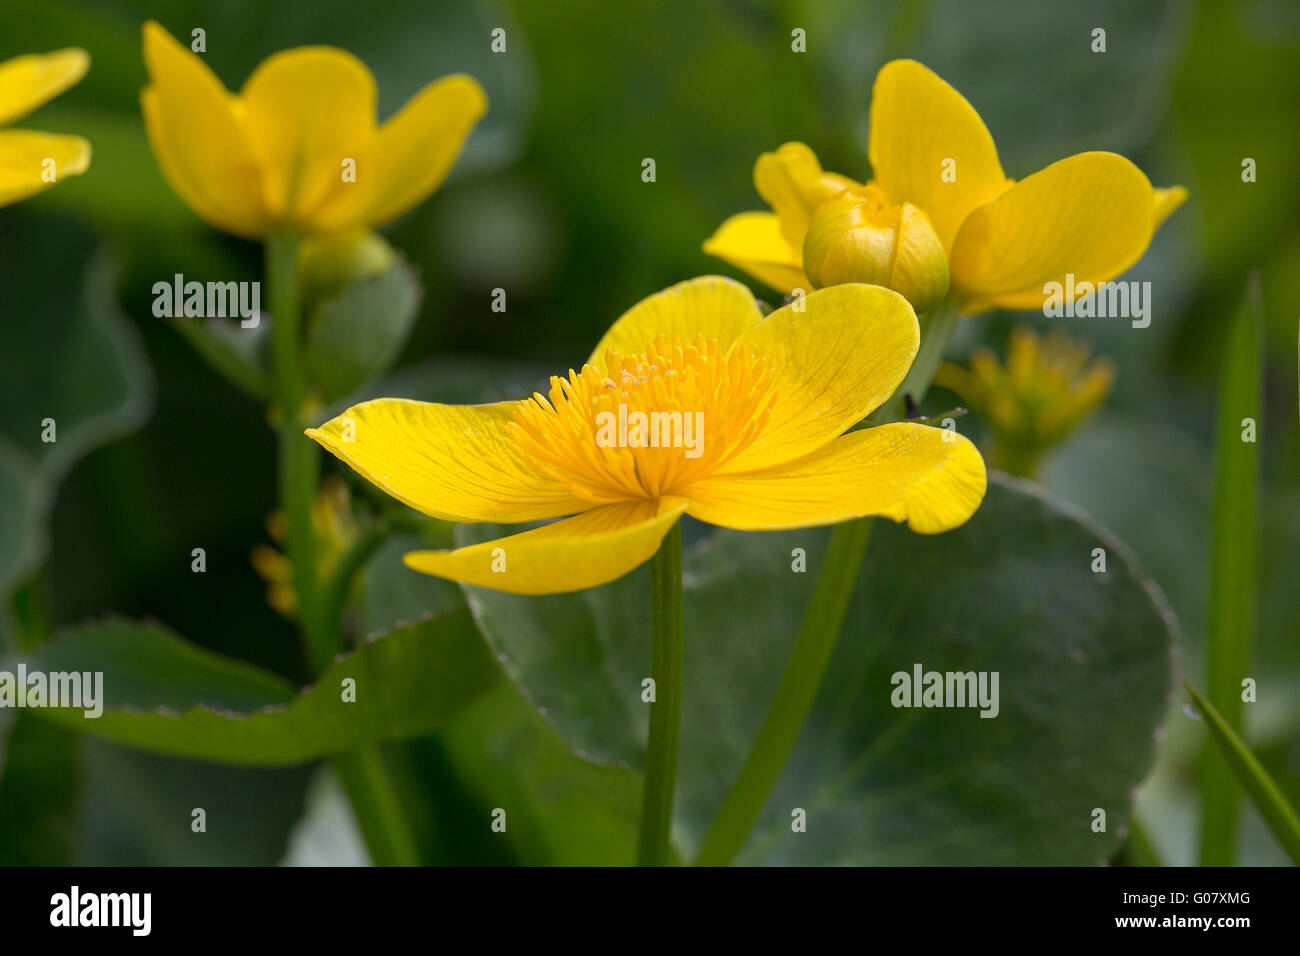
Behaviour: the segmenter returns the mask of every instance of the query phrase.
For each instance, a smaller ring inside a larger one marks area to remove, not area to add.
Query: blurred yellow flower
[[[90,165],[91,145],[81,137],[22,130],[0,129],[0,206],[16,202],[44,190],[66,176],[82,174]],[[90,58],[83,49],[70,48],[41,55],[24,55],[0,63],[0,127],[16,121],[80,81],[89,68]]]
[[[308,434],[387,493],[431,516],[457,522],[527,522],[573,515],[562,522],[457,550],[411,552],[405,562],[415,570],[475,585],[528,594],[569,592],[612,581],[649,559],[682,513],[731,529],[766,530],[824,525],[871,514],[887,517],[922,533],[939,533],[964,523],[980,504],[987,484],[983,460],[969,440],[916,422],[889,424],[845,433],[894,393],[919,349],[916,315],[900,295],[872,285],[846,284],[819,291],[764,317],[750,291],[730,279],[707,276],[678,284],[633,306],[610,328],[580,371],[551,379],[550,395],[486,405],[453,406],[387,398],[356,405]]]
[[[1184,188],[1154,189],[1145,175],[1128,159],[1110,152],[1086,152],[1063,159],[1017,183],[1004,175],[991,135],[975,110],[958,92],[922,64],[909,60],[894,60],[879,70],[871,96],[869,158],[875,178],[868,185],[878,190],[891,215],[921,213],[933,229],[947,257],[951,291],[965,314],[994,308],[1037,309],[1045,302],[1044,285],[1071,274],[1080,282],[1105,281],[1121,273],[1142,257],[1157,226],[1187,198]],[[773,153],[762,154],[754,168],[755,187],[774,212],[744,212],[725,221],[703,248],[782,292],[815,287],[817,276],[804,271],[811,228],[827,202],[861,183],[823,170],[811,149],[800,143],[788,143]],[[875,246],[875,255],[888,256],[888,246]]]
[[[393,219],[420,203],[443,182],[471,129],[487,107],[485,93],[472,77],[453,74],[429,84],[382,126],[376,123],[376,83],[366,66],[344,50],[321,46],[296,48],[274,54],[259,65],[236,96],[229,93],[205,63],[152,20],[144,25],[144,57],[150,80],[141,97],[148,137],[165,178],[195,213],[215,227],[246,238],[263,238],[277,232],[316,234],[367,231]]]
[[[358,537],[359,530],[352,513],[350,493],[345,482],[333,476],[323,481],[312,506],[312,523],[317,554],[318,573],[324,579],[332,573],[344,554]],[[274,547],[265,544],[254,547],[251,556],[251,562],[255,570],[267,583],[267,601],[276,610],[290,618],[296,613],[298,600],[293,584],[293,567],[290,559]],[[268,532],[276,543],[283,544],[288,537],[287,516],[282,512],[274,512],[267,521]]]
[[[989,461],[995,468],[1026,477],[1036,477],[1043,454],[1062,441],[1108,398],[1115,376],[1115,367],[1108,358],[1089,362],[1091,347],[1056,328],[1045,339],[1026,326],[1012,331],[1006,365],[1002,367],[991,350],[982,347],[972,355],[969,371],[947,362],[940,367],[934,382],[955,392],[988,423],[992,436]]]

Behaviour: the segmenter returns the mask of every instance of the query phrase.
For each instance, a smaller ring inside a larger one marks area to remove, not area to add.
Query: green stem
[[[730,863],[753,827],[792,750],[810,712],[833,651],[854,588],[872,528],[873,518],[862,518],[836,526],[811,601],[774,700],[737,779],[714,818],[696,861],[696,865],[722,866]]]
[[[869,540],[872,519],[866,518],[839,524],[833,529],[828,550],[791,656],[770,709],[741,770],[712,823],[696,860],[697,865],[727,865],[741,848],[776,783],[809,714],[835,646]],[[920,318],[921,340],[917,356],[893,398],[872,420],[877,424],[903,419],[905,394],[918,404],[923,400],[957,324],[960,312],[955,302],[947,300]]]
[[[288,521],[287,553],[292,564],[299,620],[311,673],[321,673],[340,648],[335,595],[323,602],[311,514],[319,480],[319,458],[315,444],[304,435],[307,385],[301,357],[300,298],[297,278],[299,239],[293,234],[272,235],[266,242],[266,277],[272,322],[272,368],[278,416],[279,500]],[[335,756],[333,763],[347,791],[374,862],[380,865],[416,865],[419,861],[412,835],[378,749],[371,747]],[[321,612],[333,613],[335,618],[327,627]]]
[[[342,645],[341,617],[355,577],[392,532],[392,527],[382,520],[366,528],[343,555],[329,580],[325,585],[322,597],[320,618],[324,639],[322,643],[327,647],[336,648]]]
[[[684,636],[682,587],[682,545],[680,521],[676,521],[665,537],[651,563],[652,618],[653,628],[652,669],[655,691],[650,717],[638,847],[638,866],[662,866],[671,863],[670,836],[673,808],[682,699]]]
[[[942,361],[943,355],[959,321],[960,312],[956,302],[946,300],[919,319],[921,338],[918,352],[902,383],[884,407],[872,417],[875,424],[905,420],[905,397],[909,395],[918,406],[922,402]]]
[[[303,411],[307,392],[300,354],[300,306],[297,277],[298,238],[292,234],[269,237],[266,246],[266,273],[272,322],[272,362],[278,418],[279,498],[288,523],[287,552],[293,566],[293,583],[298,603],[298,616],[305,642],[308,661],[314,674],[326,667],[335,649],[324,647],[319,620],[319,584],[314,533],[311,517],[319,474],[319,459],[312,443],[304,435]]]
[[[1243,441],[1243,419],[1254,419],[1256,431],[1260,425],[1262,365],[1262,311],[1258,302],[1258,279],[1254,277],[1245,299],[1230,324],[1220,367],[1207,640],[1207,696],[1233,733],[1242,735],[1242,680],[1247,677],[1252,657],[1256,579],[1258,443]],[[1203,758],[1200,863],[1204,866],[1232,866],[1235,856],[1241,790],[1228,763],[1212,742],[1207,741]]]
[[[1135,812],[1130,817],[1128,826],[1129,832],[1121,857],[1125,865],[1139,867],[1159,867],[1163,865],[1155,848]]]
[[[333,763],[352,804],[361,830],[374,863],[380,866],[419,866],[414,837],[378,747],[372,746],[336,755]]]

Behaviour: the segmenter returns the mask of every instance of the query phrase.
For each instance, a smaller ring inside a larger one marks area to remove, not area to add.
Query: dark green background
[[[864,179],[870,80],[894,56],[917,57],[962,91],[992,130],[1008,175],[1018,178],[1079,149],[1114,149],[1134,159],[1157,185],[1185,184],[1192,193],[1127,278],[1153,282],[1154,323],[1139,331],[1118,320],[1069,320],[1069,329],[1118,362],[1116,390],[1102,413],[1049,462],[1046,484],[1126,541],[1167,594],[1182,624],[1184,669],[1198,678],[1205,609],[1214,374],[1224,326],[1254,269],[1261,271],[1268,328],[1258,672],[1262,702],[1247,709],[1251,739],[1294,797],[1300,777],[1296,567],[1300,566],[1300,499],[1295,386],[1296,326],[1300,297],[1300,7],[1288,1],[1036,4],[1004,2],[620,2],[565,0],[465,3],[394,2],[0,2],[0,59],[77,44],[91,51],[94,66],[83,82],[18,126],[86,135],[96,151],[88,174],[0,213],[0,418],[6,440],[40,455],[33,417],[68,414],[115,394],[122,420],[90,427],[83,450],[47,466],[52,514],[46,559],[23,573],[22,612],[57,629],[109,611],[160,620],[193,641],[299,680],[304,676],[292,629],[266,606],[247,557],[274,505],[273,442],[262,408],[228,388],[150,308],[150,286],[174,274],[257,279],[261,249],[214,233],[168,191],[146,145],[139,114],[141,21],[154,17],[177,36],[207,30],[207,63],[234,89],[263,57],[283,47],[323,42],[350,48],[376,73],[383,118],[433,77],[463,69],[483,82],[492,104],[445,187],[384,233],[420,270],[426,298],[399,366],[447,355],[527,360],[496,380],[528,382],[536,367],[563,369],[580,361],[611,320],[642,296],[697,273],[732,273],[699,245],[728,214],[762,207],[750,180],[755,157],[789,139],[808,142],[829,168]],[[275,862],[301,802],[306,771],[229,771],[139,755],[24,718],[12,740],[0,808],[40,806],[42,815],[0,846],[0,861]],[[1196,728],[1175,709],[1142,806],[1155,841],[1172,863],[1192,859]],[[145,838],[150,812],[199,790],[230,802],[244,829],[218,850]],[[964,323],[953,348],[961,356],[983,341],[1000,349],[1014,321],[1046,326],[1042,317],[993,314]],[[1279,856],[1252,816],[1243,835],[1243,861],[1272,862]],[[116,340],[127,371],[104,382],[78,364],[100,360]],[[487,860],[494,849],[442,835],[445,852]],[[80,333],[74,315],[111,308],[114,287],[122,312]],[[436,780],[447,754],[421,753],[420,771]],[[508,53],[489,53],[489,30],[507,28]],[[192,547],[207,549],[207,575],[189,572]],[[98,286],[82,289],[84,264],[97,255]],[[1107,53],[1090,52],[1091,29],[1107,28]],[[489,310],[492,288],[508,290],[508,312]],[[791,53],[790,30],[807,30],[807,54]],[[1257,160],[1258,182],[1241,183],[1241,160]],[[642,158],[656,159],[657,183],[640,181]],[[15,831],[13,815],[0,818],[0,837]],[[953,398],[938,391],[929,403],[937,411]]]

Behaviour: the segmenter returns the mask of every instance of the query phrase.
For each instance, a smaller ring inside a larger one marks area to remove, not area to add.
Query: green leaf
[[[1210,739],[1256,807],[1274,835],[1295,864],[1300,866],[1300,820],[1273,779],[1223,717],[1204,696],[1184,679],[1184,684],[1196,709],[1205,719]]]
[[[553,726],[508,681],[477,700],[438,737],[464,788],[488,811],[500,807],[506,811],[507,828],[504,835],[519,862],[525,865],[630,865],[634,859],[640,803],[641,777],[630,770],[597,765],[573,752]],[[486,812],[479,823],[487,829],[491,818]]]
[[[119,310],[116,294],[118,268],[108,253],[96,250],[94,237],[65,223],[53,223],[2,210],[0,216],[12,217],[12,227],[0,228],[0,307],[5,325],[5,346],[0,351],[0,407],[5,410],[0,429],[0,533],[0,643],[12,644],[8,597],[44,560],[47,547],[47,527],[58,484],[79,460],[96,448],[141,426],[153,410],[154,378],[135,327]]]
[[[49,479],[57,482],[88,451],[141,425],[152,408],[154,380],[135,327],[119,310],[116,297],[117,266],[105,252],[95,253],[88,238],[31,221],[0,240],[0,253],[7,264],[0,281],[0,301],[4,302],[7,347],[0,353],[0,407],[5,408],[4,433],[38,462]],[[53,442],[45,439],[44,420],[54,420]],[[60,256],[44,256],[36,250],[60,247]],[[33,295],[42,296],[39,305],[31,301]]]
[[[460,589],[450,582],[413,571],[402,562],[403,554],[430,547],[447,547],[447,541],[430,542],[424,535],[405,531],[394,534],[385,541],[367,563],[364,572],[364,586],[358,611],[360,633],[376,633],[429,614],[441,615],[465,606]]]
[[[739,861],[746,863],[1000,864],[1094,864],[1112,855],[1134,788],[1152,763],[1155,731],[1169,694],[1171,622],[1162,599],[1123,547],[1073,509],[1051,500],[1038,487],[995,475],[983,506],[968,525],[941,536],[921,536],[879,520],[827,679],[790,763]],[[757,731],[790,650],[830,532],[814,530],[761,534],[718,532],[688,553],[684,564],[687,646],[678,793],[678,835],[688,851],[696,846]],[[640,696],[650,661],[648,585],[644,568],[609,586],[575,595],[526,598],[479,589],[468,590],[480,627],[515,678],[577,751],[614,765],[640,766],[649,709]],[[917,665],[936,672],[997,671],[1001,711],[989,720],[973,709],[895,709],[891,676]],[[807,811],[807,833],[791,833],[793,809]],[[1091,831],[1094,807],[1107,812],[1106,833]],[[1094,548],[1106,550],[1107,571],[1093,574]],[[479,541],[496,530],[473,525],[462,537]],[[807,572],[792,571],[797,547],[807,551]]]
[[[49,483],[36,464],[27,454],[0,434],[0,596],[6,597],[39,566],[48,546],[46,523],[49,506]],[[0,608],[0,648],[15,643],[9,636],[14,627],[7,599]]]
[[[74,739],[82,756],[74,866],[272,866],[282,857],[294,821],[302,814],[308,767],[235,767],[159,756],[88,738],[46,721],[39,722]],[[204,809],[206,832],[195,832],[194,809]]]
[[[375,277],[351,283],[335,296],[319,306],[312,320],[307,349],[307,365],[313,382],[327,402],[347,395],[387,370],[400,352],[410,333],[421,299],[420,285],[412,268],[399,258],[389,269]]]
[[[29,670],[103,672],[104,713],[98,718],[86,718],[81,710],[46,708],[38,713],[78,730],[150,752],[237,764],[270,766],[296,763],[382,741],[435,732],[500,678],[498,669],[485,650],[468,614],[463,610],[371,637],[352,653],[336,659],[314,685],[297,692],[289,683],[249,665],[194,647],[162,626],[119,620],[80,628],[41,650],[28,664]],[[344,680],[355,680],[355,702],[344,701]]]

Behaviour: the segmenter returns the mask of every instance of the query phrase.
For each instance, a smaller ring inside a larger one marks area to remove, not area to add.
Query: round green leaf
[[[1156,728],[1169,697],[1171,618],[1159,593],[1124,548],[1080,514],[1025,483],[996,477],[979,512],[966,526],[940,536],[920,536],[882,520],[876,529],[827,679],[786,771],[741,857],[741,862],[816,864],[1095,864],[1113,853],[1129,811],[1130,794],[1152,763]],[[766,534],[719,532],[688,553],[684,566],[687,648],[676,836],[688,848],[697,844],[748,751],[787,661],[830,532],[819,529]],[[576,749],[608,763],[640,766],[649,708],[640,697],[650,666],[648,586],[643,569],[601,589],[538,600],[471,588],[470,599],[482,629],[507,669]],[[919,666],[926,672],[998,672],[998,716],[983,719],[978,708],[895,708],[893,675]],[[807,832],[791,832],[796,809],[806,812]],[[1092,572],[1097,548],[1105,552],[1106,571]],[[1092,829],[1097,808],[1106,813],[1105,832]],[[798,549],[804,549],[808,570],[798,573]]]

